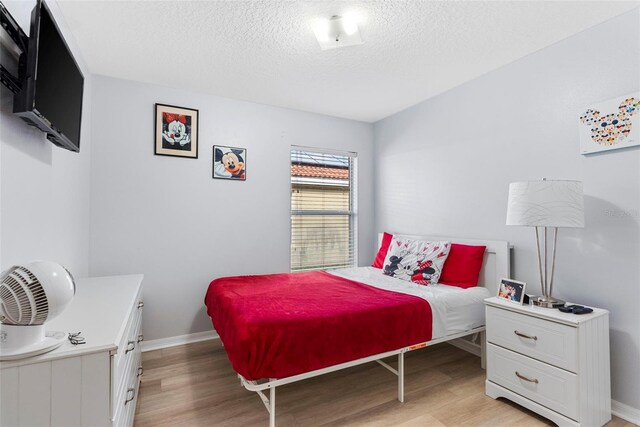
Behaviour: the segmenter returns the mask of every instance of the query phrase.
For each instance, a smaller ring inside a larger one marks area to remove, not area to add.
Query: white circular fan
[[[44,323],[50,320],[62,312],[70,302],[75,294],[75,283],[71,274],[62,266],[54,262],[46,261],[37,261],[21,266],[13,266],[2,273],[0,277],[0,353],[0,360],[18,359],[32,356],[52,350],[61,345],[67,337],[65,332],[45,332]]]

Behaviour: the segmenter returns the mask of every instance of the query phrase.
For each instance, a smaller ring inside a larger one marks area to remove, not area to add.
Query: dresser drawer
[[[578,364],[577,357],[577,347],[578,339],[577,328],[491,306],[487,306],[486,319],[487,333],[487,341],[533,358],[576,373]]]
[[[136,342],[137,338],[135,335],[137,327],[141,322],[142,312],[144,304],[142,303],[141,294],[141,289],[136,297],[135,302],[129,314],[125,331],[121,338],[121,340],[118,345],[118,352],[115,359],[119,365],[119,359],[126,354],[127,347],[131,348],[130,342]]]
[[[124,382],[124,386],[115,401],[114,415],[114,426],[123,427],[130,427],[133,423],[133,418],[135,414],[135,410],[139,388],[139,384],[141,372],[141,353],[140,349],[136,349],[132,354],[130,362],[127,366],[126,376],[123,378]]]
[[[113,391],[114,395],[114,401],[118,401],[126,394],[126,390],[131,387],[130,383],[132,377],[134,377],[140,364],[137,360],[141,352],[140,343],[137,339],[139,335],[141,338],[141,322],[138,322],[130,332],[130,338],[128,348],[123,349],[121,357],[118,360],[114,370],[114,377],[113,381],[114,385]]]
[[[492,344],[488,344],[487,351],[487,379],[565,416],[577,420],[578,416],[578,378],[575,374],[554,367]]]
[[[133,349],[139,345],[139,339],[138,335],[140,335],[143,305],[141,298],[141,292],[136,297],[134,306],[132,307],[128,317],[126,327],[118,345],[117,353],[115,358],[117,367],[126,365],[126,357]]]
[[[114,402],[121,402],[126,400],[128,391],[127,391],[131,386],[133,379],[137,377],[137,374],[141,365],[141,351],[139,347],[136,347],[135,349],[129,352],[123,360],[123,364],[120,371],[118,371],[118,386],[114,388]],[[114,407],[114,415],[118,408]]]
[[[118,402],[126,395],[126,391],[130,386],[130,382],[131,372],[135,371],[139,365],[135,361],[136,355],[140,353],[140,347],[142,339],[141,329],[142,325],[142,311],[141,296],[139,293],[135,299],[135,303],[130,312],[125,331],[118,346],[117,354],[113,356],[112,385],[112,416],[116,416],[118,409]]]

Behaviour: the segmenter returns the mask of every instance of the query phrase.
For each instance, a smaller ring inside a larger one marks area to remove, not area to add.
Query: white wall
[[[640,12],[636,9],[481,77],[375,124],[374,128],[375,146],[376,229],[421,234],[439,234],[508,240],[515,245],[515,278],[526,281],[530,291],[539,291],[534,233],[530,228],[505,226],[508,185],[512,181],[542,179],[575,179],[584,181],[587,226],[583,229],[561,229],[559,235],[555,295],[576,302],[610,309],[612,386],[613,399],[640,408],[640,265],[640,147],[588,156],[579,155],[577,119],[586,105],[640,90]]]
[[[85,80],[80,153],[75,153],[56,147],[45,138],[45,134],[28,126],[20,119],[12,114],[13,94],[4,87],[0,87],[1,100],[0,106],[0,269],[7,268],[14,264],[36,259],[54,260],[64,265],[76,276],[88,275],[89,221],[89,175],[91,139],[90,131],[91,113],[91,77],[55,2],[47,2],[63,34],[82,70]],[[35,1],[9,1],[4,4],[28,35],[31,11],[35,5]],[[17,62],[2,45],[2,63],[14,72]]]
[[[93,87],[93,121],[91,245],[90,271],[92,275],[144,272],[145,303],[144,326],[146,339],[155,339],[208,330],[212,327],[203,304],[205,292],[210,280],[225,275],[254,274],[289,271],[289,236],[290,180],[289,151],[292,144],[357,151],[359,166],[359,259],[362,264],[369,264],[373,257],[374,237],[373,228],[372,125],[151,85],[103,77],[95,77]],[[154,155],[154,106],[156,102],[198,109],[200,122],[199,135],[199,156],[197,160]],[[212,179],[212,148],[214,144],[247,147],[247,180],[242,182]]]

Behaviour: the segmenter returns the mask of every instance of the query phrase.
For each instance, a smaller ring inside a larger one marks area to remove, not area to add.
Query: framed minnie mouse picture
[[[159,155],[190,158],[198,159],[198,110],[156,103],[155,106],[155,154]]]

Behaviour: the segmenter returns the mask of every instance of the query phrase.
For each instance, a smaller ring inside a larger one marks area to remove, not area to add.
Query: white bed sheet
[[[350,268],[327,271],[335,275],[363,283],[381,289],[417,296],[426,300],[431,305],[433,316],[433,323],[432,340],[481,326],[485,324],[485,312],[483,300],[491,295],[487,289],[482,287],[475,287],[466,289],[442,284],[425,286],[383,275],[381,269],[370,267]]]

